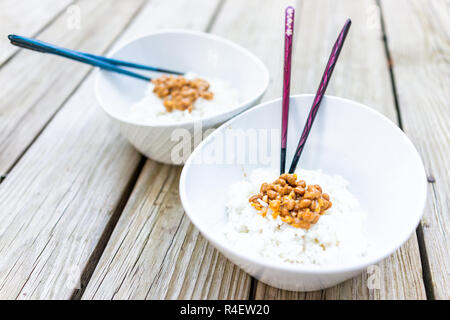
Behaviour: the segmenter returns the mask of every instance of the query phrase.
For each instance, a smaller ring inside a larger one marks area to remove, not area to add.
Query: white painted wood
[[[228,262],[209,245],[184,218],[174,231],[174,224],[182,216],[176,209],[179,204],[178,196],[163,196],[161,201],[153,200],[153,177],[151,172],[164,172],[160,169],[151,169],[151,163],[147,163],[143,175],[148,182],[139,182],[120,221],[84,295],[84,299],[103,298],[244,298],[249,294],[248,277]],[[265,99],[276,97],[281,88],[281,62],[282,52],[274,52],[271,48],[282,48],[282,24],[277,28],[265,29],[269,26],[274,26],[283,19],[283,10],[287,3],[277,3],[270,7],[260,7],[258,1],[226,1],[213,26],[212,32],[229,38],[251,49],[267,63],[274,80]],[[381,281],[379,290],[368,290],[366,274],[327,291],[304,294],[282,291],[258,283],[256,298],[324,298],[337,299],[403,297],[424,297],[423,285],[421,281],[420,266],[417,262],[418,256],[417,242],[414,238],[398,253],[380,265]],[[366,85],[377,85],[381,90],[367,94],[358,90],[358,85],[349,89],[349,97],[371,105],[395,120],[395,111],[379,28],[366,38],[362,32],[357,32],[357,38],[347,41],[356,43],[362,40],[368,47],[377,50],[372,54],[362,47],[363,51],[343,53],[341,58],[347,66],[356,58],[358,63],[352,66],[356,73],[363,73],[373,61],[379,64],[373,79],[367,75],[360,76]],[[315,49],[315,54],[309,53],[306,46],[297,45],[294,54],[307,57],[313,64],[318,55],[323,62],[314,64],[311,71],[308,62],[303,59],[296,66],[294,92],[314,92],[333,42],[342,22],[337,20],[327,25],[332,41],[327,45],[310,35],[308,29],[300,30],[302,38]],[[148,216],[150,211],[152,216],[146,222],[150,235],[146,238],[136,240],[136,231],[140,218],[135,215]],[[154,244],[167,230],[171,230],[172,241],[169,248],[164,242]],[[346,75],[345,70],[336,69],[334,77],[342,81]],[[245,281],[231,281],[231,289],[225,278],[230,277],[230,272]],[[343,84],[335,88],[335,94],[342,94],[346,88]],[[336,8],[328,2],[329,9],[325,14],[330,15]],[[308,8],[315,13],[319,9],[308,3]],[[136,245],[138,254],[128,253]],[[177,183],[173,183],[173,193],[177,194]],[[396,290],[391,290],[391,283],[394,279]],[[312,22],[305,17],[304,26]],[[152,209],[156,203],[164,208]],[[158,222],[163,212],[166,219]],[[136,225],[127,225],[131,219]],[[161,257],[161,247],[166,254]],[[361,6],[354,10],[361,13]],[[154,274],[155,262],[158,273]],[[356,74],[353,79],[361,81]],[[259,15],[250,15],[257,10]],[[234,291],[236,287],[241,288],[239,292]],[[274,43],[269,49],[267,43]],[[299,13],[302,5],[297,5]],[[164,190],[162,185],[156,190]],[[316,34],[321,31],[316,27]],[[309,19],[315,19],[313,14]]]
[[[392,59],[392,63],[403,127],[404,131],[411,139],[421,154],[428,175],[433,182],[429,184],[428,200],[421,226],[426,251],[429,274],[427,279],[432,298],[450,300],[450,220],[449,216],[450,208],[450,135],[449,130],[450,108],[449,104],[450,98],[449,60],[450,52],[450,14],[448,1],[382,1],[382,6],[388,43]]]
[[[181,168],[158,164],[148,160],[136,186],[84,294],[82,299],[140,299],[209,298],[233,298],[242,299],[247,298],[250,278],[214,250],[192,225],[184,214],[177,192]]]
[[[206,298],[232,298],[243,299],[248,297],[250,281],[250,277],[241,271],[214,250],[185,217],[178,195],[178,183],[180,168],[158,164],[148,160],[133,192],[114,231],[102,257],[83,295],[83,299],[119,299]],[[208,26],[220,1],[196,2],[182,0],[170,5],[161,1],[156,8],[153,2],[143,11],[130,28],[128,33],[138,34],[143,29],[150,31],[159,27],[182,27],[204,31]]]

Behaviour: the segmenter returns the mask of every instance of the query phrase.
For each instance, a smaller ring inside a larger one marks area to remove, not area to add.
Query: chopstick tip
[[[294,7],[290,6],[288,6],[288,8],[287,6],[285,10],[286,12],[287,13],[294,13],[295,11]]]

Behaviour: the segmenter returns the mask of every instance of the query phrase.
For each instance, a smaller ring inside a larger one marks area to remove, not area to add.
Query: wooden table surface
[[[448,2],[417,0],[347,0],[343,1],[283,0],[149,0],[30,0],[24,1],[2,0],[0,7],[0,299],[364,299],[450,299],[449,219],[450,169],[449,107],[450,23]],[[162,28],[182,28],[205,31],[225,37],[251,50],[264,61],[271,73],[272,81],[263,100],[268,100],[281,96],[284,7],[292,4],[296,10],[291,94],[313,93],[316,89],[333,43],[346,18],[351,17],[353,24],[327,93],[355,100],[367,105],[389,117],[410,137],[423,158],[429,183],[427,204],[422,221],[410,239],[394,254],[359,276],[337,286],[317,292],[289,292],[270,287],[252,278],[217,252],[199,233],[184,214],[178,194],[180,167],[163,165],[144,158],[128,144],[96,104],[93,86],[94,68],[56,57],[19,49],[10,45],[6,38],[9,33],[31,36],[66,47],[102,55],[122,41]]]

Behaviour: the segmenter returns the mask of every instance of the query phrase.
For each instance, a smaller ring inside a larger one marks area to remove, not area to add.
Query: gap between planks
[[[124,191],[119,204],[109,222],[103,233],[104,234],[100,240],[99,243],[89,259],[87,264],[81,275],[81,289],[75,291],[71,298],[73,300],[80,300],[82,297],[89,281],[103,253],[117,223],[136,185],[138,179],[142,173],[146,161],[150,161],[146,157],[142,156],[141,160],[127,187]],[[206,28],[206,32],[209,32],[213,25],[222,7],[225,0],[219,0],[215,10],[210,19]],[[129,21],[128,23],[124,28],[122,33],[118,35],[114,41],[113,40],[110,46],[114,46],[118,39],[120,39],[129,27],[131,23],[135,20],[144,5],[144,4]],[[182,221],[180,220],[180,224],[177,228],[177,231]],[[109,47],[105,52],[110,51]]]
[[[213,23],[209,26],[211,26],[212,29],[214,25]],[[218,12],[218,11],[217,10],[217,12]],[[131,20],[130,19],[130,21],[131,21]]]
[[[123,191],[118,204],[113,213],[108,223],[103,231],[102,235],[99,239],[98,243],[93,251],[86,264],[86,265],[81,273],[80,280],[80,284],[81,288],[75,290],[70,299],[73,300],[80,300],[89,281],[104,251],[114,229],[125,207],[141,173],[145,163],[146,158],[142,156],[135,171],[132,175],[127,185]]]
[[[2,128],[4,136],[0,136],[0,175],[0,183],[4,181],[8,175],[30,147],[37,139],[59,111],[78,89],[92,71],[92,67],[79,64],[77,67],[77,62],[65,60],[59,57],[42,56],[43,54],[20,49],[15,53],[16,59],[12,60],[0,69],[0,75],[6,72],[13,74],[17,77],[22,76],[23,67],[31,67],[30,63],[37,64],[37,71],[41,67],[41,72],[49,71],[38,65],[42,61],[49,70],[53,64],[63,69],[73,70],[71,83],[64,87],[69,89],[65,95],[60,97],[56,92],[62,88],[58,86],[60,78],[51,76],[51,84],[44,81],[49,90],[36,89],[38,81],[33,78],[37,76],[31,72],[23,81],[30,87],[14,88],[8,88],[4,90],[10,90],[9,94],[3,97],[3,103],[0,107],[0,113],[9,114],[12,124],[8,124],[7,117]],[[57,16],[39,32],[39,36],[48,37],[56,36],[61,36],[53,29],[58,28],[64,30],[64,36],[71,38],[69,48],[79,47],[82,42],[79,38],[83,31],[65,30],[62,25],[65,21],[63,15]],[[92,1],[88,6],[86,1],[80,0],[75,3],[83,11],[97,10],[101,3]],[[136,8],[134,14],[130,15],[122,30],[127,27],[145,3],[144,0],[142,0],[140,6]],[[105,53],[117,39],[117,34],[109,40],[101,50]],[[18,90],[29,91],[32,98],[22,100],[16,97],[23,96]],[[83,15],[83,29],[91,28],[92,21],[86,22],[87,17]],[[30,115],[35,113],[40,108],[43,115],[36,116],[34,121],[29,120]],[[37,97],[32,93],[33,89],[42,90]],[[13,111],[8,105],[20,105]],[[0,81],[11,82],[1,77]],[[60,71],[55,69],[50,71],[55,73]],[[103,36],[102,41],[108,38]],[[14,113],[23,112],[19,115]],[[22,109],[27,112],[18,111]],[[17,60],[19,57],[24,60]]]
[[[141,8],[144,3],[143,1],[135,1],[133,5],[134,6],[129,6],[128,10],[123,12],[124,15],[121,17],[123,17],[120,25],[122,26],[121,31],[123,31],[128,25],[130,21],[132,21],[135,16],[136,12]],[[45,127],[52,122],[51,120],[58,115],[60,115],[61,106],[64,105],[68,104],[72,99],[73,94],[75,91],[79,91],[78,89],[80,85],[84,83],[84,79],[86,79],[86,77],[82,77],[82,78],[79,82],[75,84],[76,87],[70,93],[69,97],[67,97],[62,101],[64,101],[58,108],[58,109],[47,122]],[[29,287],[28,283],[27,283],[33,273],[34,273],[35,267],[32,268],[30,275],[29,273],[28,277],[25,282],[22,283],[22,286],[20,283],[12,290],[14,291],[18,289],[16,288],[21,286],[23,288],[26,286]],[[39,139],[42,133],[48,130],[41,129],[39,132],[39,135],[34,138],[33,141],[35,141],[39,143],[41,147],[43,146],[42,139]],[[127,186],[126,179],[127,179],[131,177],[131,179],[134,177],[132,173],[134,171],[130,170],[131,174],[123,180],[125,183],[124,189],[120,189],[120,191],[126,190],[126,184]],[[107,227],[106,229],[106,233],[103,229],[100,235],[100,244],[102,239],[103,240],[104,240],[106,235],[107,235]],[[112,38],[108,41],[107,46],[115,41],[117,37],[113,35],[116,33],[112,33]],[[130,147],[126,146],[126,148],[123,148],[127,150],[128,154],[134,154],[135,152],[136,151],[132,151]],[[51,233],[53,233],[53,231],[57,226],[62,216],[61,216],[55,224],[53,229],[52,229]],[[112,223],[114,223],[114,218],[110,221],[108,220],[106,224],[104,225],[108,226]],[[116,154],[118,160],[123,156],[119,153],[123,152],[119,150],[118,153],[120,154]],[[10,298],[13,293],[13,292],[4,291]],[[120,207],[120,197],[119,195],[117,205],[116,207]],[[97,250],[96,253],[100,249],[97,244],[93,251]],[[14,176],[17,177],[18,174],[20,178],[20,173],[14,172]],[[41,278],[40,283],[44,283],[47,279],[42,279]],[[50,27],[53,29],[57,28],[58,26],[51,25]],[[41,255],[46,249],[47,245],[41,251]],[[32,295],[35,293],[36,286],[33,291],[30,291]],[[56,142],[51,139],[47,142],[53,143]],[[8,179],[6,181],[8,185],[12,185]],[[115,135],[115,131],[113,134],[111,131],[112,137]],[[34,176],[38,173],[34,172],[33,172],[33,176]],[[133,160],[132,157],[129,157],[129,160]],[[90,70],[86,73],[90,75]],[[103,150],[98,150],[98,154],[99,153]],[[114,210],[112,210],[113,216],[114,217]],[[5,262],[5,265],[7,261],[4,260],[1,262]],[[49,239],[47,239],[47,244],[49,243]],[[59,18],[57,22],[61,22]],[[136,161],[137,165],[140,161]],[[12,174],[10,178],[14,178]],[[38,259],[42,256],[40,255],[39,254]],[[103,127],[100,124],[99,128]],[[4,187],[3,189],[1,190],[6,191]],[[5,197],[5,194],[0,195]],[[116,199],[111,199],[112,202]],[[68,128],[68,130],[72,129],[74,128]],[[108,210],[106,207],[103,209]],[[140,2],[140,6],[136,6],[139,4]],[[142,159],[142,156],[140,156],[140,159]],[[68,181],[62,181],[63,183]],[[57,209],[55,208],[51,208],[55,210]],[[39,238],[39,234],[38,236],[35,238]],[[52,291],[50,294],[54,294]],[[3,215],[4,212],[0,213]],[[139,165],[136,166],[139,168]],[[58,118],[62,118],[60,117],[58,116]],[[21,162],[17,162],[15,163],[19,163]],[[2,236],[4,235],[0,233]],[[33,177],[30,178],[33,179]],[[120,187],[119,184],[118,187]],[[45,190],[42,191],[45,192]],[[34,149],[33,152],[35,151]],[[113,151],[115,150],[110,150]],[[18,170],[13,170],[16,171]],[[88,177],[91,178],[93,177]],[[113,193],[115,192],[110,192]],[[25,192],[24,195],[25,197]],[[3,268],[3,263],[2,266]]]
[[[218,2],[216,7],[208,21],[206,29],[210,28],[213,26],[214,22],[215,19],[220,10],[221,6],[223,3],[223,1],[219,1],[221,2]],[[189,221],[185,219],[180,220],[180,224],[181,223],[188,226],[191,225]],[[172,246],[168,246],[166,253],[165,251],[165,256],[167,256],[168,255],[170,251]],[[76,299],[77,298],[81,298],[84,294],[84,291],[81,295],[77,295]],[[153,161],[149,160],[145,163],[147,163],[147,165]],[[177,227],[177,231],[180,228],[181,224]],[[157,277],[152,281],[156,281],[158,277]],[[148,231],[148,235],[152,234]],[[115,294],[112,296],[114,299]],[[179,173],[179,170],[175,170]],[[140,175],[141,177],[142,175],[142,171]],[[142,253],[142,251],[139,255],[139,257]],[[172,243],[173,241],[175,239],[172,239]],[[135,262],[135,263],[139,260],[136,260]],[[158,274],[161,272],[160,270]],[[162,259],[165,260],[165,259],[166,258]],[[148,292],[147,295],[149,294]]]
[[[341,23],[335,19],[344,19],[348,13],[354,21],[354,28],[350,32],[350,43],[344,48],[342,57],[336,68],[328,93],[346,97],[359,101],[377,109],[395,122],[397,117],[387,69],[384,65],[385,61],[384,50],[382,42],[377,42],[376,26],[368,30],[364,19],[368,13],[373,12],[375,1],[354,2],[348,1],[334,2],[318,1],[313,4],[309,2],[303,2],[302,15],[297,14],[296,24],[306,24],[312,32],[319,30],[321,38],[330,37],[330,46],[336,37],[331,27],[324,29],[324,24],[317,26],[316,21],[326,21],[336,24],[337,31]],[[368,273],[363,274],[329,289],[308,293],[298,293],[280,290],[258,283],[254,298],[283,299],[346,299],[425,298],[418,245],[414,234],[410,240],[391,256],[378,264],[383,276],[382,289],[367,289]],[[294,48],[298,46],[302,53],[300,62],[295,58],[293,69],[297,72],[303,71],[301,77],[295,80],[293,76],[291,92],[296,93],[300,90],[315,90],[319,80],[310,75],[312,69],[319,77],[324,66],[315,66],[318,57],[310,57],[312,50],[318,55],[317,51],[321,49],[327,51],[324,55],[329,53],[329,48],[323,49],[326,44],[319,45],[318,36],[308,36],[301,29],[303,43],[298,44],[298,35],[294,41]],[[354,46],[356,40],[351,40],[355,37],[366,37],[367,42],[362,45],[369,46],[371,52],[360,51]],[[361,58],[361,54],[369,56],[371,62],[375,61],[377,68],[370,67],[370,62],[366,62]],[[363,90],[369,85],[378,88],[377,92]],[[305,39],[309,39],[307,51],[301,49]],[[328,13],[333,16],[333,20],[323,16]],[[320,54],[320,60],[324,59],[324,65],[327,60]],[[347,74],[342,75],[343,69],[347,69]],[[353,59],[350,64],[346,55]],[[318,14],[316,5],[322,9]],[[315,22],[311,20],[310,15],[315,17]],[[352,51],[358,53],[352,55]]]
[[[394,62],[392,66],[396,84],[399,107],[402,112],[403,129],[420,153],[428,178],[427,204],[417,232],[422,252],[422,260],[425,270],[424,278],[427,284],[428,298],[445,300],[450,298],[450,288],[449,279],[450,269],[449,244],[448,237],[450,225],[449,214],[449,162],[450,154],[448,128],[449,110],[448,105],[449,93],[448,58],[450,51],[450,26],[448,2],[438,0],[429,2],[413,0],[409,1],[400,0],[396,1],[380,1],[384,11],[385,23],[388,37],[386,38]]]
[[[96,273],[97,284],[92,281],[89,284],[90,288],[85,293],[82,298],[106,298],[111,297],[111,292],[113,292],[115,297],[119,298],[142,297],[155,297],[155,295],[149,295],[144,284],[138,282],[148,280],[139,276],[143,272],[136,263],[136,260],[133,266],[136,270],[126,271],[122,278],[118,272],[124,272],[123,268],[128,268],[125,266],[118,266],[118,262],[112,263],[108,260],[110,255],[103,255],[101,265]],[[253,25],[248,25],[250,18],[243,15],[250,10],[244,5],[252,4],[258,6],[255,2],[247,2],[243,4],[236,1],[227,1],[223,10],[228,10],[226,17],[222,11],[218,18],[222,21],[214,24],[212,28],[213,33],[219,33],[219,35],[229,37],[241,44],[262,55],[270,67],[271,70],[277,74],[277,78],[281,79],[280,72],[279,63],[282,59],[274,59],[274,55],[278,56],[278,52],[268,52],[267,47],[254,42],[258,37],[252,39],[251,34],[262,34],[258,22]],[[389,297],[391,287],[392,283],[398,286],[392,296],[399,297],[405,296],[409,297],[413,296],[422,297],[421,292],[422,280],[417,278],[417,274],[421,271],[416,269],[415,261],[418,256],[417,243],[414,236],[398,253],[386,260],[381,264],[387,276],[386,280],[388,283],[383,287],[382,294],[379,296],[370,292],[366,294],[368,298],[377,298]],[[198,283],[194,282],[195,288],[192,288],[192,279],[181,270],[177,269],[181,267],[170,265],[166,271],[166,277],[160,277],[162,285],[154,290],[156,295],[159,298],[167,296],[172,297],[190,297],[194,296],[199,297],[214,297],[218,293],[211,292],[211,285],[209,284],[210,274],[206,271],[206,288],[204,283]],[[348,282],[326,291],[321,291],[304,297],[319,298],[339,297],[346,298],[364,298],[367,288],[364,287],[366,279],[364,274],[362,276]],[[394,120],[396,116],[393,105],[388,100],[390,99],[389,90],[389,85],[386,90],[381,93],[381,95],[372,94],[372,96],[368,95],[363,95],[357,99],[372,105],[377,106],[379,110],[388,115]],[[178,248],[168,249],[174,251],[171,254],[176,261],[185,261],[182,263],[196,263],[196,257],[190,255],[186,258],[186,253],[179,259],[179,252],[183,252],[184,247],[180,249],[180,244]],[[320,74],[315,75],[315,70],[310,70],[303,76],[308,79],[300,79],[303,85],[297,85],[297,89],[300,88],[303,90],[311,86],[310,82],[314,82],[313,87],[316,81],[312,81],[313,77],[318,77]],[[289,297],[286,292],[262,285],[259,292],[263,293],[263,297],[273,297],[274,292],[279,293],[278,297]],[[276,81],[269,90],[269,95],[278,96],[281,89],[280,81]],[[115,244],[108,248],[109,252],[120,249],[120,236],[116,235],[114,240]],[[202,254],[209,254],[218,255],[217,251],[202,245]],[[406,292],[405,286],[412,281],[418,287],[416,291]],[[119,288],[122,292],[118,295],[113,281],[117,281],[121,283]],[[196,265],[193,271],[198,272],[203,270],[203,263],[200,263],[201,267]],[[188,231],[192,229],[192,225],[187,224],[186,226],[180,229],[182,234],[188,227]],[[193,236],[197,244],[200,241],[204,242],[201,236]],[[230,25],[233,25],[236,33],[229,34]],[[144,260],[140,266],[140,268],[144,268],[148,267]],[[189,255],[193,253],[200,254],[190,247]],[[126,258],[119,261],[120,264],[127,264]],[[397,271],[405,273],[406,270],[406,276],[397,275]],[[99,290],[100,286],[105,283],[103,280],[109,283]],[[114,232],[125,232],[126,230],[120,231],[117,227]],[[349,95],[349,93],[343,90],[342,95]],[[385,108],[384,103],[375,103],[379,101],[387,102]],[[230,291],[226,291],[224,296],[227,297]],[[265,290],[270,291],[268,296],[265,294]],[[164,251],[164,256],[167,257],[167,251]],[[219,265],[221,267],[230,265],[229,264]],[[125,277],[129,277],[126,282],[124,285]],[[278,32],[274,40],[279,38]],[[260,10],[258,17],[263,15]],[[329,53],[329,48],[326,48],[327,54]],[[139,192],[146,192],[141,188]],[[268,21],[263,21],[266,26]],[[350,96],[355,94],[350,91]],[[245,294],[248,298],[249,291]],[[164,285],[170,288],[163,288]],[[297,298],[304,298],[302,295]],[[324,67],[320,65],[320,70]],[[321,79],[316,79],[317,83]],[[181,284],[182,289],[178,288]],[[339,68],[343,68],[338,66],[337,73]],[[244,34],[241,30],[245,30]],[[333,35],[333,39],[337,35]],[[382,49],[382,45],[378,48]],[[281,50],[279,55],[281,58]],[[381,85],[384,89],[382,81]],[[242,274],[241,270],[238,274]],[[270,46],[273,47],[273,42]],[[121,222],[126,224],[126,221]],[[183,235],[178,236],[183,238]],[[372,3],[367,1],[365,3]]]
[[[73,1],[67,2],[67,4],[62,6],[60,10],[57,11],[49,17],[48,21],[45,22],[41,25],[37,25],[37,30],[31,31],[31,34],[23,34],[26,36],[35,37],[45,30],[48,27],[59,17],[72,5],[75,3],[75,0]],[[2,32],[0,36],[2,36],[1,43],[5,42],[5,45],[9,47],[6,51],[5,57],[0,57],[0,69],[12,59],[21,49],[17,47],[13,47],[6,38],[6,34]],[[24,17],[23,13],[22,8],[14,8],[22,13],[20,17],[13,17],[16,19],[22,21],[30,17]],[[28,7],[28,9],[32,7],[29,2],[25,1],[21,1],[18,6],[16,1],[13,5],[17,7],[24,4]],[[9,29],[5,32],[9,34],[13,33],[18,34],[17,30]],[[19,29],[19,35],[22,35],[22,31]],[[2,5],[7,5],[5,1]],[[43,3],[39,3],[40,7]],[[32,10],[34,15],[35,10]],[[65,3],[62,0],[61,3]],[[40,14],[40,12],[37,13]]]
[[[7,169],[5,172],[0,175],[0,184],[3,182],[14,167],[33,144],[37,140],[41,134],[51,122],[61,109],[72,97],[74,93],[78,90],[81,85],[91,74],[95,69],[94,67],[90,67],[86,74],[76,84],[72,90],[62,102],[59,106],[37,132],[30,142],[28,143],[17,157]],[[51,26],[51,23],[57,19],[69,6],[74,4],[76,2],[73,1],[58,14],[49,22],[42,28],[37,32],[35,36],[44,31],[47,27]],[[145,4],[145,1],[142,4],[130,18],[128,22],[124,26],[123,30],[126,30]],[[115,43],[121,37],[122,33],[117,34],[112,40],[105,50],[103,50],[103,55],[108,52]],[[4,63],[4,64],[17,54],[18,50]],[[19,50],[25,50],[24,48]],[[1,73],[1,71],[1,64],[0,69]]]

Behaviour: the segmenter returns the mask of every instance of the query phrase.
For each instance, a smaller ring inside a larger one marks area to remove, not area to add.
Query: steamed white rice
[[[159,122],[170,123],[191,120],[196,120],[229,110],[237,106],[239,101],[239,97],[237,89],[233,88],[230,83],[222,79],[216,78],[211,78],[200,76],[210,83],[210,90],[214,95],[213,99],[207,100],[200,97],[194,102],[192,112],[177,110],[171,112],[167,112],[163,104],[163,100],[156,95],[153,91],[154,86],[150,81],[144,97],[138,102],[131,107],[129,118],[133,120],[148,122]],[[200,77],[193,73],[187,73],[184,78],[191,79]]]
[[[342,177],[337,175],[331,176],[318,171],[313,171],[301,169],[297,171],[299,179],[305,180],[307,184],[319,184],[325,193],[329,193],[332,206],[309,230],[294,227],[282,222],[280,218],[273,219],[270,212],[264,217],[258,215],[248,200],[251,195],[259,193],[260,186],[264,182],[272,182],[278,178],[278,172],[264,169],[255,169],[248,178],[231,186],[227,207],[228,217],[228,222],[223,230],[226,239],[235,247],[245,255],[258,256],[273,262],[306,265],[337,265],[351,262],[359,259],[367,253],[368,242],[365,235],[366,225],[366,215],[361,209],[358,201],[348,189],[348,182]]]

